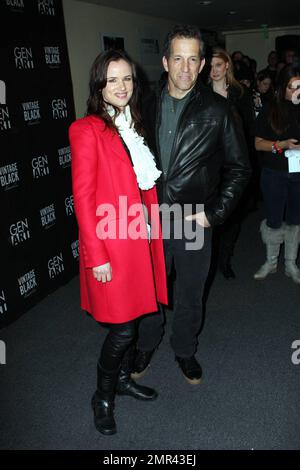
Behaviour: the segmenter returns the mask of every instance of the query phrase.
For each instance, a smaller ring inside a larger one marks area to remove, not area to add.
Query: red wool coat
[[[157,204],[156,188],[146,191],[139,191],[134,171],[128,155],[119,136],[106,127],[103,122],[95,116],[88,116],[75,122],[70,126],[69,135],[71,145],[73,190],[75,211],[79,227],[80,278],[81,307],[93,315],[96,321],[112,323],[123,323],[157,310],[157,301],[166,304],[167,296],[165,265],[161,235],[149,244],[148,239],[119,236],[118,225],[123,222],[127,228],[126,217],[129,224],[135,217],[128,215],[120,201],[120,196],[126,197],[128,208],[132,204],[141,204],[141,193],[145,205],[150,213],[151,204]],[[98,281],[93,277],[92,268],[108,262],[112,265],[112,281],[104,283]],[[105,238],[104,232],[110,227],[117,226],[116,237]],[[103,209],[104,205],[110,205],[107,213]]]

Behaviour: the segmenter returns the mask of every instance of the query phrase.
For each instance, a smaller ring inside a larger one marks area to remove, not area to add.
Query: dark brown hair
[[[133,62],[125,51],[117,50],[108,50],[99,54],[96,58],[91,68],[89,84],[89,97],[87,101],[87,115],[95,115],[103,120],[107,127],[111,129],[116,129],[113,119],[110,116],[107,111],[107,107],[102,95],[102,90],[106,87],[107,81],[107,72],[109,64],[113,61],[125,60],[129,64],[132,70],[133,86],[133,93],[128,104],[130,108],[134,128],[138,134],[143,135],[139,105],[140,86],[137,79],[136,68]],[[121,113],[117,107],[113,106],[115,110],[115,116]]]
[[[291,79],[296,77],[300,77],[300,69],[292,66],[293,65],[286,65],[280,72],[277,83],[275,95],[272,101],[270,111],[270,123],[273,130],[279,135],[286,131],[288,127],[288,109],[285,97],[286,93],[286,89],[288,84]],[[300,128],[300,106],[298,106],[297,122]]]

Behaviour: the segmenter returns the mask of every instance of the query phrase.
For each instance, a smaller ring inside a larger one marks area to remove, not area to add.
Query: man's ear
[[[199,72],[198,72],[199,74],[202,70],[205,64],[205,58],[202,58],[201,60],[200,69],[199,67]]]
[[[168,62],[166,57],[164,55],[162,59],[163,66],[166,72],[170,71],[168,69]]]

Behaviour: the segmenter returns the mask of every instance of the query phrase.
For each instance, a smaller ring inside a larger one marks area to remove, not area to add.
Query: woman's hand
[[[280,148],[285,149],[300,149],[300,144],[298,143],[297,145],[298,140],[296,139],[286,139],[288,140],[280,141],[279,142],[277,146]]]
[[[254,102],[254,106],[257,108],[261,108],[262,106],[261,97],[260,99],[260,94],[255,93],[253,96]]]
[[[112,270],[111,265],[109,262],[102,265],[95,267],[92,268],[93,274],[94,277],[99,281],[105,283],[112,280]]]
[[[273,148],[273,142],[269,140],[264,139],[260,137],[255,137],[255,149],[259,151],[262,151],[271,152]],[[291,139],[283,140],[281,141],[277,140],[276,143],[277,149],[287,150],[288,149],[300,149],[300,143],[297,144],[298,140],[293,138]]]

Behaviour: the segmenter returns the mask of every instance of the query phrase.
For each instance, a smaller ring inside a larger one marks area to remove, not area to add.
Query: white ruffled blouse
[[[127,105],[123,111],[113,120],[130,153],[139,188],[143,190],[151,189],[155,185],[155,181],[160,177],[161,171],[157,169],[154,157],[148,147],[144,142],[144,138],[137,133],[133,127],[131,127],[132,119],[129,105]],[[114,118],[115,112],[113,106],[108,106],[108,112],[112,118]]]

